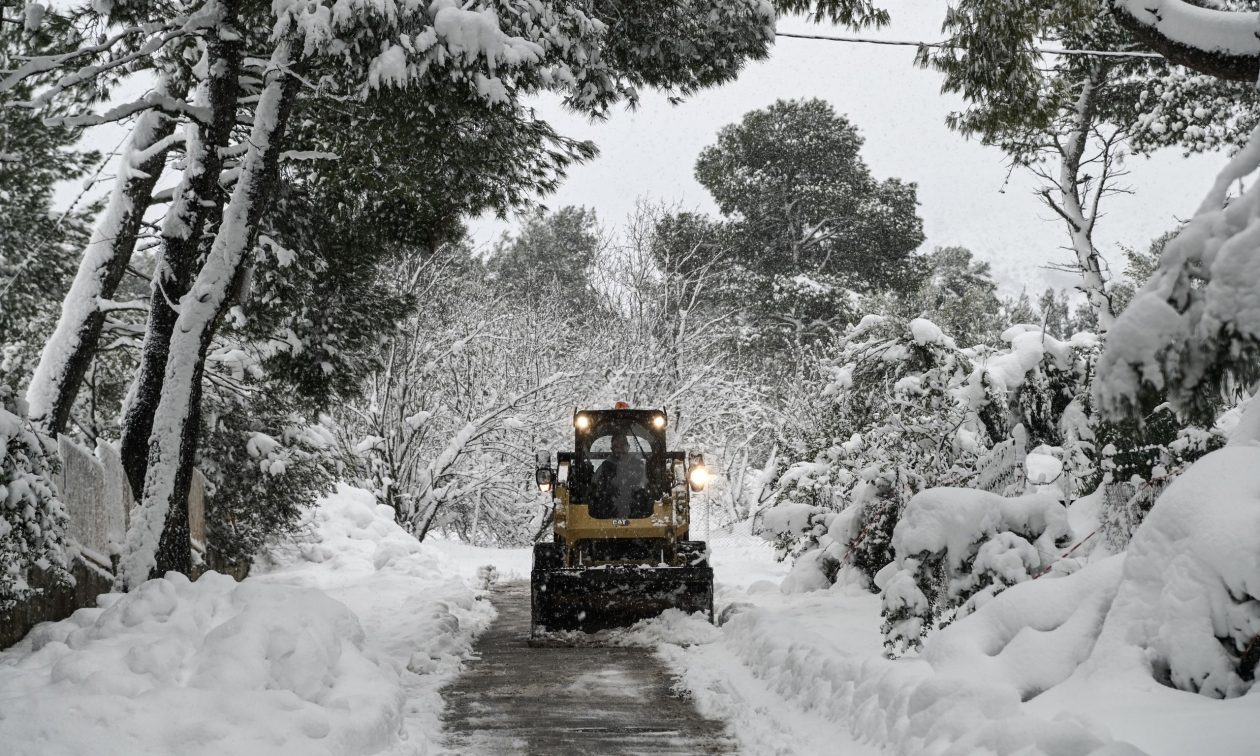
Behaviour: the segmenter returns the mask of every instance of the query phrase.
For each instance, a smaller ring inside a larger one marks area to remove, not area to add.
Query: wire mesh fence
[[[692,495],[691,504],[691,526],[690,535],[692,540],[702,540],[708,542],[711,550],[718,550],[723,543],[744,542],[751,538],[759,538],[755,532],[755,517],[735,506],[716,492],[704,492]]]

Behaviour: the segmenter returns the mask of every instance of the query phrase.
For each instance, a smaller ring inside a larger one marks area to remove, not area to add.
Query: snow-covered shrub
[[[935,626],[965,616],[1010,585],[1033,579],[1046,571],[1070,536],[1066,511],[1055,496],[1036,494],[1008,498],[982,491],[957,488],[933,488],[912,497],[893,532],[892,546],[897,559],[884,576],[883,606],[885,645],[890,656],[920,647],[922,638]]]
[[[762,531],[769,536],[781,559],[789,556],[794,557],[818,546],[819,539],[825,535],[835,513],[822,507],[800,502],[789,502],[766,510],[761,520]]]
[[[7,610],[17,601],[27,598],[36,590],[27,582],[31,569],[43,570],[55,581],[69,581],[66,533],[67,517],[51,480],[56,462],[55,450],[34,431],[26,417],[25,403],[7,386],[0,384],[0,610]]]
[[[1103,447],[1100,466],[1104,472],[1100,515],[1102,539],[1113,554],[1123,550],[1163,490],[1195,461],[1211,451],[1224,446],[1227,428],[1220,423],[1211,431],[1184,424],[1166,404],[1146,418],[1140,429],[1131,422],[1103,424],[1103,434],[1119,438]],[[1117,449],[1117,445],[1128,440],[1127,448]]]
[[[833,512],[851,509],[845,516],[827,524],[830,544],[816,539],[806,545],[835,546],[833,558],[849,561],[870,578],[892,560],[891,541],[894,528],[907,499],[927,487],[956,483],[967,477],[976,458],[987,448],[987,436],[980,421],[958,392],[973,366],[962,351],[934,324],[922,318],[907,321],[870,315],[851,328],[839,345],[838,356],[821,364],[825,378],[820,393],[826,404],[814,430],[826,445],[809,461],[791,465],[780,479],[784,502],[806,503]],[[771,531],[774,538],[785,538],[783,534]]]
[[[209,553],[216,568],[249,563],[267,541],[297,528],[304,513],[322,496],[332,491],[339,470],[333,455],[335,441],[331,431],[323,425],[306,423],[297,418],[255,407],[250,411],[215,407],[224,411],[213,416],[203,437],[199,467],[207,479],[206,523]]]
[[[1107,698],[1110,686],[1129,691],[1152,688],[1151,681],[1214,698],[1238,697],[1254,690],[1254,677],[1260,669],[1260,566],[1255,534],[1260,533],[1260,447],[1229,445],[1196,461],[1162,493],[1122,555],[1092,562],[1065,578],[1015,586],[927,640],[922,655],[941,673],[976,679],[1003,679],[1015,685],[1025,699],[1040,694],[1063,701],[1086,690]],[[1177,700],[1177,711],[1189,711],[1193,704]],[[1221,716],[1240,716],[1237,708]]]
[[[1059,340],[1032,325],[1015,325],[1001,335],[1008,346],[1000,349],[978,348],[972,351],[976,367],[963,391],[993,438],[1006,438],[1016,426],[1023,426],[1029,447],[1048,446],[1056,448],[1069,478],[1061,488],[1076,494],[1089,492],[1096,486],[1100,476],[1096,450],[1096,421],[1091,394],[1100,344],[1098,338],[1088,333],[1078,333],[1066,341]]]

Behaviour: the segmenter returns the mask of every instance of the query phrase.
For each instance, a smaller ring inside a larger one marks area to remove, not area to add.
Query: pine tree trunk
[[[79,389],[96,352],[106,316],[99,302],[113,297],[132,257],[144,214],[150,203],[153,189],[163,169],[175,124],[173,120],[156,110],[147,110],[138,120],[121,157],[118,172],[107,207],[84,251],[76,276],[64,300],[61,314],[54,333],[42,351],[41,358],[26,394],[31,418],[46,434],[55,435],[64,431]]]
[[[142,491],[147,467],[150,436],[160,394],[172,335],[178,315],[170,303],[178,303],[189,290],[201,255],[207,223],[221,213],[225,198],[219,182],[223,166],[223,152],[228,146],[236,116],[242,46],[240,34],[235,32],[237,2],[224,2],[224,16],[219,27],[234,33],[209,36],[205,58],[210,77],[197,88],[196,104],[212,113],[209,122],[188,125],[186,136],[186,169],[163,223],[161,257],[152,282],[151,304],[139,365],[124,411],[120,452],[132,491]]]
[[[152,574],[160,574],[177,562],[186,563],[190,558],[187,524],[187,498],[196,448],[204,359],[217,321],[229,304],[229,295],[240,274],[245,254],[252,248],[267,201],[274,192],[288,115],[301,83],[291,73],[287,45],[283,43],[276,50],[267,71],[239,175],[208,255],[187,295],[179,303],[180,310],[172,333],[152,429],[142,500],[128,533],[128,554],[123,563],[123,580],[133,586]]]
[[[1092,233],[1097,217],[1087,214],[1086,204],[1081,195],[1079,180],[1086,148],[1097,113],[1099,90],[1111,69],[1104,63],[1095,63],[1082,83],[1080,93],[1074,107],[1071,126],[1060,150],[1060,170],[1057,189],[1060,197],[1060,213],[1068,223],[1069,233],[1082,281],[1082,289],[1097,318],[1099,332],[1104,333],[1109,330],[1115,319],[1114,308],[1106,288],[1102,259],[1092,241]],[[1103,192],[1101,185],[1096,191]]]

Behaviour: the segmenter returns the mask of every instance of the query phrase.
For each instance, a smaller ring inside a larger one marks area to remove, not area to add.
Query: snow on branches
[[[1260,279],[1260,185],[1254,184],[1231,202],[1229,188],[1260,170],[1260,128],[1255,129],[1247,145],[1226,166],[1194,216],[1166,246],[1157,271],[1137,295],[1117,323],[1099,363],[1098,397],[1100,408],[1114,415],[1159,404],[1165,398],[1194,421],[1210,426],[1221,397],[1236,385],[1250,385],[1260,376],[1260,308],[1256,300],[1256,281]]]
[[[1097,422],[1089,400],[1099,339],[1085,332],[1061,342],[1031,325],[1013,326],[1002,334],[1003,347],[978,346],[961,350],[937,325],[923,318],[908,321],[868,315],[837,345],[838,355],[822,362],[824,407],[813,431],[826,443],[811,459],[791,464],[778,480],[782,502],[762,516],[765,529],[783,554],[798,557],[787,590],[812,589],[835,580],[843,564],[855,566],[869,581],[902,554],[895,549],[894,534],[911,498],[940,486],[982,486],[997,494],[1047,489],[1056,502],[1093,490],[1101,476],[1095,438]],[[1019,551],[1019,545],[1008,543],[1006,551]]]

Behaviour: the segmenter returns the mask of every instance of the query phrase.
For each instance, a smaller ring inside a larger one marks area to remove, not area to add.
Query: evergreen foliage
[[[716,143],[702,151],[696,165],[696,177],[716,200],[726,228],[714,243],[726,248],[729,271],[722,283],[726,300],[738,308],[742,327],[750,337],[772,351],[795,354],[838,333],[854,317],[853,293],[892,290],[909,291],[917,287],[924,271],[913,253],[923,240],[922,221],[917,215],[915,186],[896,179],[876,180],[859,155],[862,140],[855,126],[821,100],[779,101],[765,109],[749,112],[737,123],[721,129]]]
[[[549,215],[539,208],[523,220],[516,236],[502,238],[490,253],[486,266],[494,285],[507,296],[530,298],[554,297],[566,302],[577,311],[588,311],[599,305],[592,281],[593,268],[607,242],[592,210],[569,206]]]
[[[52,481],[56,460],[55,451],[35,432],[26,416],[24,404],[7,385],[0,384],[0,612],[9,609],[16,602],[29,598],[36,590],[29,582],[32,571],[41,571],[54,583],[71,581],[65,531],[67,523],[66,514]]]
[[[86,238],[86,221],[90,208],[55,213],[51,204],[56,183],[82,177],[101,155],[76,149],[80,131],[63,125],[46,125],[44,118],[57,118],[86,102],[59,103],[35,111],[14,105],[32,96],[36,85],[32,82],[0,94],[0,250],[0,376],[0,380],[17,389],[28,381],[44,339],[50,333],[59,309],[57,305],[75,271],[78,252]],[[30,44],[47,44],[67,36],[65,25],[49,24],[33,34],[20,24],[0,21],[0,73],[17,67],[19,57]]]

